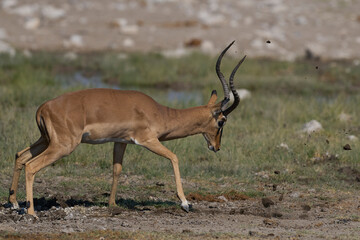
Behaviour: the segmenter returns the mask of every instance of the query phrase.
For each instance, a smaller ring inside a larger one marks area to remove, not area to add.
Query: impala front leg
[[[177,194],[182,203],[181,204],[181,208],[187,212],[189,212],[189,204],[185,197],[182,186],[177,156],[164,146],[160,143],[158,139],[154,139],[138,144],[145,147],[151,151],[170,160],[172,164],[174,172],[176,185],[177,189]]]

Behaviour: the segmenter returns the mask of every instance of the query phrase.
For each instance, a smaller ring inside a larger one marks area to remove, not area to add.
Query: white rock
[[[30,5],[23,5],[11,10],[10,13],[16,14],[25,17],[31,17],[38,11],[39,7],[37,4],[34,4]]]
[[[124,25],[126,26],[122,26],[120,30],[120,32],[124,34],[133,35],[138,34],[139,30],[139,27],[136,25]]]
[[[190,51],[184,48],[181,47],[176,49],[170,50],[166,50],[162,52],[162,55],[166,57],[173,58],[179,58],[184,56],[189,55]]]
[[[200,12],[198,14],[198,18],[205,24],[211,26],[219,26],[225,23],[225,19],[226,20],[224,16],[220,14],[214,14],[209,12],[205,10],[200,10]]]
[[[265,45],[265,43],[263,39],[257,38],[253,40],[250,44],[250,45],[256,49],[262,49]]]
[[[7,38],[8,36],[6,30],[2,28],[0,28],[0,40],[3,40]]]
[[[207,54],[213,54],[217,51],[216,50],[213,43],[212,42],[208,40],[204,40],[203,42],[202,40],[201,47],[201,51]]]
[[[238,94],[240,98],[240,100],[243,100],[251,98],[251,92],[249,90],[245,89],[237,89],[236,91]],[[233,93],[232,95],[230,92],[230,101],[229,101],[230,103],[234,101]]]
[[[82,36],[75,34],[73,35],[71,35],[69,39],[64,41],[64,46],[68,48],[74,47],[76,48],[80,48],[84,46],[83,41]]]
[[[285,143],[282,143],[276,147],[281,148],[288,150],[290,150],[289,146]]]
[[[16,52],[14,48],[9,44],[3,41],[0,41],[0,53],[6,53],[13,57],[14,55],[15,57]]]
[[[76,60],[78,56],[77,55],[75,52],[69,52],[65,53],[63,57],[67,60],[72,60],[70,61]]]
[[[62,8],[57,8],[53,6],[49,5],[43,7],[42,8],[41,12],[43,16],[49,19],[54,20],[58,19],[62,17],[66,14],[65,10],[61,9]]]
[[[30,58],[32,57],[32,54],[29,50],[25,49],[26,50],[22,50],[24,51],[22,52],[25,57]]]
[[[1,6],[2,4],[2,8],[4,9],[8,9],[15,6],[17,4],[17,0],[3,0]]]
[[[299,198],[300,197],[300,193],[298,192],[294,192],[290,194],[290,197],[295,198]]]
[[[350,135],[346,137],[348,138],[347,139],[351,141],[358,141],[358,137],[357,137],[354,135]]]
[[[339,113],[338,119],[342,122],[349,122],[351,119],[352,118],[351,115],[347,114],[343,112],[342,111],[340,115]]]
[[[310,133],[317,132],[323,129],[321,124],[317,121],[315,120],[311,120],[311,121],[305,124],[304,125],[302,129],[302,132]]]
[[[218,199],[224,201],[224,202],[228,202],[228,199],[224,196],[219,196]]]
[[[255,176],[257,176],[261,177],[265,179],[268,179],[269,177],[269,175],[264,171],[260,171],[262,172],[255,173]]]
[[[24,25],[24,28],[28,30],[32,30],[37,29],[40,25],[40,19],[38,18],[31,18],[27,20]]]
[[[134,46],[135,44],[134,40],[130,38],[126,38],[125,40],[124,38],[123,45],[125,47],[130,48]]]
[[[124,53],[119,53],[117,56],[118,59],[127,59],[128,57],[128,55]]]

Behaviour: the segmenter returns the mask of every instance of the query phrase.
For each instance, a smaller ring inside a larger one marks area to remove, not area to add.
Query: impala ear
[[[213,90],[211,94],[210,101],[209,99],[208,105],[212,105],[215,104],[215,103],[217,99],[217,94],[216,90]]]

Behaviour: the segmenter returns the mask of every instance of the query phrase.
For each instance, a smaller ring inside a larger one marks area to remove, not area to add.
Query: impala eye
[[[218,127],[221,128],[224,126],[225,122],[226,121],[218,121]]]

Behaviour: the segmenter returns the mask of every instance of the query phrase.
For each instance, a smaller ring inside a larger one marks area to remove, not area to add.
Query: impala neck
[[[204,132],[205,127],[211,119],[211,114],[206,106],[201,106],[185,109],[174,109],[166,107],[164,114],[163,130],[160,136],[159,140],[169,140],[178,138],[182,138],[188,136],[198,134]]]

